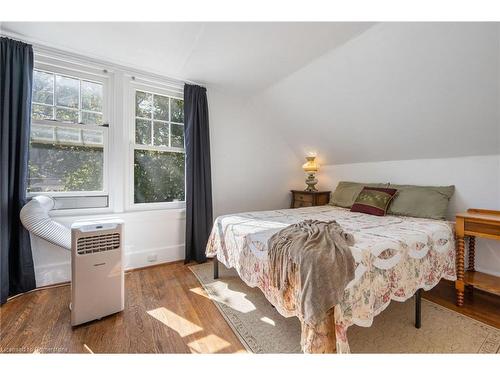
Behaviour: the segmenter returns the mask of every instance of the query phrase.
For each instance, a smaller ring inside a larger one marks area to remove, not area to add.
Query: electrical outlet
[[[152,254],[147,256],[147,261],[150,262],[156,262],[157,260],[157,254]]]

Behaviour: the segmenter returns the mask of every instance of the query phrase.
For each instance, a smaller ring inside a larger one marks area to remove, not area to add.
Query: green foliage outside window
[[[136,148],[134,152],[134,203],[152,203],[161,202],[184,201],[185,176],[184,131],[184,115],[183,100],[161,95],[136,90],[135,111],[135,138]],[[176,150],[170,150],[166,148],[175,148]]]
[[[167,202],[176,201],[184,201],[185,169],[185,154],[178,152],[161,152],[145,150],[135,150],[134,155],[134,203],[141,203]]]
[[[71,191],[98,191],[103,190],[103,149],[90,147],[67,146],[48,144],[31,143],[30,149],[29,166],[29,182],[28,192]]]

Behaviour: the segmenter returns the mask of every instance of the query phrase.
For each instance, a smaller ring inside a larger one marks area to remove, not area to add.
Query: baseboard
[[[125,254],[125,270],[129,270],[139,268],[143,268],[149,266],[181,260],[185,258],[185,245],[182,244],[170,246],[150,249]]]
[[[183,260],[184,258],[184,244],[149,249],[140,251],[135,251],[131,253],[125,253],[124,266],[125,271],[128,271],[140,268],[145,268],[151,266]],[[66,262],[55,263],[39,266],[35,269],[36,283],[37,288],[49,286],[56,284],[70,281],[71,277],[71,264],[69,260]]]

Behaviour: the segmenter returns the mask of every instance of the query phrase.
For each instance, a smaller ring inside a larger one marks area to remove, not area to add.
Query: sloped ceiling
[[[186,79],[232,91],[251,93],[270,85],[298,69],[312,60],[369,28],[374,23],[185,23],[165,22],[161,23],[127,22],[116,23],[74,22],[69,23],[53,22],[6,22],[1,25],[3,30],[48,43],[52,46],[108,61],[175,78]]]
[[[3,23],[3,29],[65,49],[148,71],[207,84],[214,89],[242,94],[249,99],[254,122],[265,123],[263,128],[280,136],[299,159],[310,153],[317,154],[322,164],[342,164],[371,161],[437,158],[500,153],[500,27],[497,23],[175,23]]]
[[[495,154],[500,154],[500,97],[500,29],[498,23],[384,23],[377,25],[317,59],[256,96],[253,105],[261,112],[266,112],[270,126],[276,126],[296,155],[302,157],[310,153],[317,154],[322,164],[343,164],[370,161],[416,159]]]

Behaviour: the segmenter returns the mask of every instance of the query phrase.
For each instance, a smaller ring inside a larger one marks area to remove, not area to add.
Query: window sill
[[[55,218],[58,217],[87,216],[94,216],[103,215],[110,216],[115,215],[119,216],[133,214],[145,214],[153,212],[159,212],[163,211],[178,215],[183,218],[185,217],[185,203],[183,202],[182,206],[154,206],[148,205],[147,207],[138,205],[131,207],[125,211],[118,212],[113,210],[111,207],[101,208],[88,208],[76,209],[54,210],[50,211],[50,216]]]
[[[105,207],[101,208],[88,208],[66,209],[56,209],[50,211],[50,216],[53,217],[80,216],[85,216],[98,215],[105,214],[106,215],[115,213],[111,207]]]
[[[133,220],[141,220],[149,218],[153,215],[169,216],[169,218],[183,220],[186,218],[186,208],[137,209],[120,212],[117,212],[110,208],[102,209],[97,208],[95,209],[86,209],[62,210],[56,210],[50,211],[50,216],[56,220],[59,219],[71,218],[73,217],[77,220],[82,220],[79,218],[90,217],[98,217],[100,216],[108,218],[113,217],[118,217],[124,219],[128,217]]]
[[[154,203],[147,203],[133,204],[128,207],[127,211],[133,212],[140,211],[144,211],[167,210],[174,210],[185,211],[186,205],[184,201],[180,202],[176,202]]]

